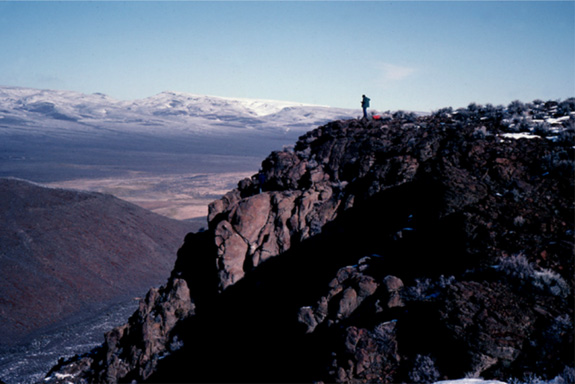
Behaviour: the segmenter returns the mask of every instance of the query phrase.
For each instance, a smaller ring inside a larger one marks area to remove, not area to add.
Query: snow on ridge
[[[147,98],[123,101],[117,100],[100,93],[88,94],[72,91],[50,90],[26,88],[22,87],[0,87],[0,105],[10,108],[21,108],[38,103],[53,103],[61,110],[69,110],[84,108],[105,110],[109,108],[128,108],[144,110],[161,108],[178,110],[183,108],[194,111],[208,113],[231,112],[263,116],[270,115],[288,107],[299,107],[310,106],[324,108],[330,108],[297,102],[257,99],[223,97],[202,95],[180,92],[166,91]]]
[[[44,90],[25,88],[0,86],[0,134],[23,133],[36,135],[53,134],[69,136],[80,132],[84,135],[106,135],[112,132],[121,133],[132,133],[188,135],[192,132],[203,135],[226,135],[239,129],[284,133],[292,130],[303,132],[333,120],[355,118],[358,110],[333,108],[296,102],[209,96],[178,92],[164,92],[147,98],[128,101],[115,100],[103,94],[84,94],[72,91]]]
[[[528,139],[541,139],[541,136],[529,133],[530,132],[520,132],[516,133],[503,133],[498,136],[510,139],[523,139],[521,138]]]
[[[463,378],[465,379],[452,380],[448,380],[435,382],[432,384],[505,384],[507,383],[501,381],[495,380],[486,380],[478,378]]]
[[[59,113],[61,118],[65,116],[71,119],[80,119],[84,117],[98,117],[106,114],[108,109],[120,109],[124,107],[122,102],[111,98],[103,94],[85,94],[73,91],[49,90],[36,89],[16,87],[0,87],[0,108],[11,114],[29,118],[30,112],[49,114]]]
[[[98,93],[90,94],[86,94],[74,91],[62,90],[37,89],[20,87],[0,86],[0,102],[13,101],[29,102],[40,101],[64,101],[68,102],[72,99],[78,101],[85,101],[113,103],[121,103],[121,101],[116,100],[104,94]]]
[[[277,113],[286,108],[297,107],[331,108],[327,106],[309,104],[298,102],[285,101],[261,99],[241,98],[201,95],[189,93],[169,91],[165,91],[157,95],[148,98],[131,101],[133,104],[139,106],[145,105],[150,106],[155,104],[159,104],[169,108],[188,108],[193,107],[206,109],[206,105],[212,106],[213,113],[217,112],[219,107],[224,111],[234,110],[259,117],[267,116]]]
[[[263,117],[275,114],[287,108],[311,108],[323,110],[332,110],[329,106],[309,104],[298,102],[261,99],[222,97],[170,91],[165,91],[153,96],[141,99],[121,101],[100,93],[88,94],[72,91],[48,90],[17,87],[0,87],[0,107],[12,109],[24,109],[28,106],[38,103],[52,103],[59,111],[76,116],[84,114],[100,116],[106,114],[109,110],[125,109],[135,112],[145,113],[157,111],[164,111],[168,115],[188,115],[197,116],[203,114],[243,115],[257,117]]]

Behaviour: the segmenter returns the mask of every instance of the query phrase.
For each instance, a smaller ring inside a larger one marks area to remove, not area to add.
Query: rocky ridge
[[[239,182],[238,187],[210,205],[208,231],[187,236],[167,285],[150,292],[127,324],[108,333],[104,344],[90,354],[63,361],[48,374],[45,382],[114,382],[123,381],[176,382],[311,381],[344,382],[427,382],[466,376],[505,379],[530,373],[549,379],[573,367],[573,193],[575,101],[571,99],[561,103],[512,104],[508,108],[472,105],[459,111],[448,109],[423,117],[400,113],[371,121],[335,121],[303,135],[292,150],[273,152],[262,164],[261,174]]]

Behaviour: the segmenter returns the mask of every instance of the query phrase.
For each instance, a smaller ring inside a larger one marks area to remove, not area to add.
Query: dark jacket
[[[361,102],[362,108],[369,108],[370,106],[370,99],[367,97],[363,96],[362,99],[362,104]]]

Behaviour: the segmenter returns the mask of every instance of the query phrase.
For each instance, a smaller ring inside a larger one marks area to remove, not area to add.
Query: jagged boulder
[[[300,308],[298,316],[298,320],[307,327],[306,333],[312,333],[318,325],[326,321],[328,326],[348,318],[361,304],[365,299],[373,295],[382,283],[368,275],[364,275],[361,271],[364,264],[357,266],[351,266],[345,267],[339,270],[334,278],[328,285],[329,291],[326,295],[321,297],[314,307],[308,306]]]
[[[222,290],[238,281],[249,271],[256,267],[262,262],[287,250],[291,247],[292,242],[300,242],[320,232],[323,225],[334,218],[338,204],[331,199],[332,190],[329,185],[322,183],[304,191],[266,191],[255,195],[239,198],[240,193],[234,194],[235,204],[226,204],[219,201],[210,205],[210,226],[214,227],[215,243],[218,249],[219,289]],[[225,201],[232,200],[227,195]]]
[[[386,289],[388,295],[388,299],[386,304],[388,308],[403,307],[404,305],[403,301],[401,297],[401,292],[404,286],[402,280],[395,276],[388,275],[384,278],[383,283]]]

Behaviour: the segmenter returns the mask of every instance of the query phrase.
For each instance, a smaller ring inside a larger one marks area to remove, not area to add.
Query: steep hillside
[[[93,307],[141,295],[152,286],[163,283],[173,266],[176,251],[186,233],[194,229],[192,225],[165,218],[108,195],[47,188],[20,180],[0,178],[0,320],[3,330],[0,334],[0,345],[18,344],[30,333],[73,315],[90,313]]]
[[[546,378],[573,374],[574,210],[574,161],[575,99],[560,103],[511,104],[508,108],[472,105],[457,112],[447,108],[424,118],[402,112],[373,121],[335,121],[302,136],[293,150],[274,152],[262,163],[262,174],[240,181],[238,187],[210,205],[209,230],[186,237],[167,285],[150,291],[128,323],[109,332],[103,345],[90,353],[62,362],[50,372],[45,382],[113,382],[124,381],[175,382],[430,382],[467,376],[503,379],[531,374]]]

